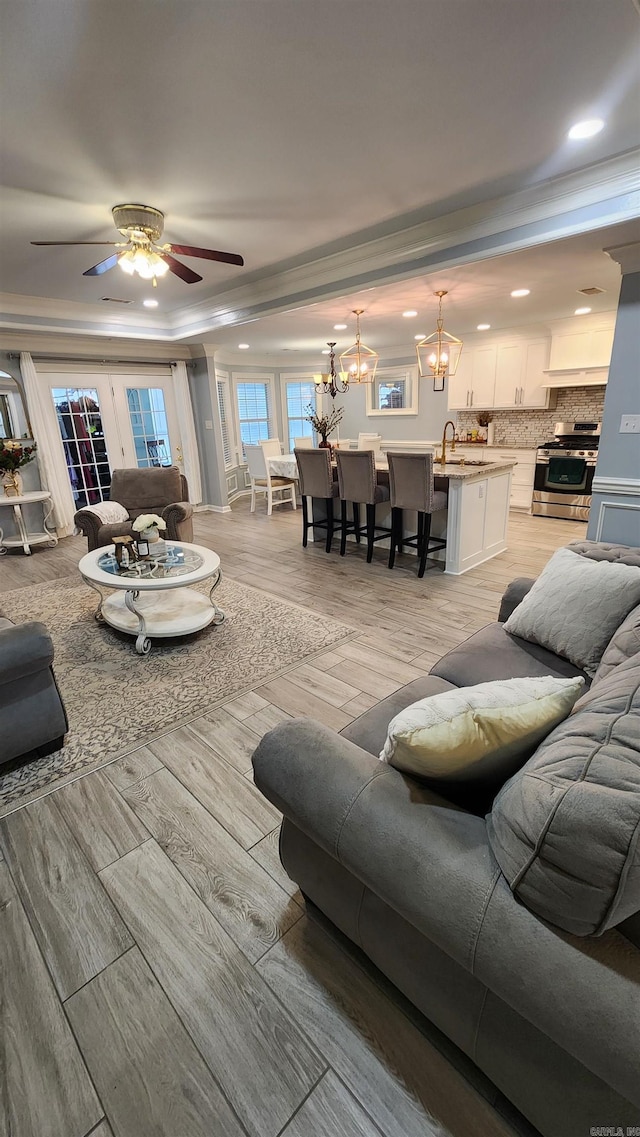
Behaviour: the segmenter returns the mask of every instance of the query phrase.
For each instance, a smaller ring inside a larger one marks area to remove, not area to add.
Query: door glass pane
[[[172,466],[172,459],[164,394],[163,389],[151,388],[127,388],[127,401],[138,468]]]
[[[299,437],[312,437],[313,429],[310,423],[306,421],[304,417],[310,404],[315,408],[316,389],[313,381],[293,382],[286,382],[286,397],[288,432],[288,448],[291,453],[294,448],[294,438]]]
[[[91,388],[56,388],[51,390],[65,453],[70,481],[75,501],[78,508],[109,499],[111,476],[97,389]]]

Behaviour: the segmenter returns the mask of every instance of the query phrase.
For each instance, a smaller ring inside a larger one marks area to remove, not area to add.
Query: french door
[[[183,455],[172,381],[167,372],[146,372],[135,374],[49,374],[48,378],[63,444],[72,491],[78,508],[108,499],[113,468],[142,468],[177,465],[182,469]]]

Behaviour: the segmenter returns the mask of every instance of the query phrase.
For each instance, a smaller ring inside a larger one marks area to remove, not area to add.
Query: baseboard
[[[208,505],[202,508],[213,512],[225,514],[232,511],[229,505],[224,506]]]

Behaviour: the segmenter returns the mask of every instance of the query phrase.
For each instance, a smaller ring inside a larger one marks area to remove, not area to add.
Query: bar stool
[[[375,508],[378,503],[389,500],[390,492],[388,486],[377,484],[374,454],[372,450],[339,451],[335,455],[337,463],[339,492],[341,501],[341,538],[340,555],[344,557],[346,550],[346,540],[348,533],[354,533],[358,542],[363,533],[367,539],[367,564],[372,560],[374,542],[391,535],[391,529],[375,524]],[[362,503],[366,504],[366,526],[360,527],[357,507]],[[347,502],[354,504],[354,523],[347,522]]]
[[[416,547],[419,558],[418,578],[424,576],[427,554],[446,547],[446,540],[430,536],[432,514],[447,506],[447,493],[434,490],[433,454],[387,453],[392,513],[391,540],[388,567],[394,568],[396,550],[401,553],[404,546]],[[417,512],[417,534],[407,538],[403,537],[403,509]]]
[[[338,495],[338,484],[334,482],[329,449],[296,448],[294,451],[299,475],[299,487],[302,498],[303,528],[302,546],[307,548],[308,540],[307,534],[310,528],[326,529],[326,543],[325,548],[328,554],[331,550],[334,527],[334,513],[333,504]],[[314,522],[312,509],[312,521],[308,517],[308,497],[324,501],[326,510],[326,519]]]

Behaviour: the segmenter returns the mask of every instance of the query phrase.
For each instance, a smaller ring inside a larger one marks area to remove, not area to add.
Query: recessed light
[[[426,333],[422,333],[415,335],[414,338],[417,341],[419,341],[425,338],[426,338]]]
[[[412,318],[417,316],[418,312],[415,310],[407,310],[402,313],[403,317],[406,318]]]
[[[571,140],[583,140],[588,139],[596,135],[604,128],[605,124],[602,119],[595,118],[581,121],[573,125],[568,132],[567,137]]]
[[[154,299],[143,299],[143,305],[148,308],[154,308],[158,307],[158,301]]]
[[[334,325],[334,330],[340,330],[338,331],[344,330],[347,328],[347,324],[342,323]]]
[[[588,314],[593,310],[589,307],[580,307],[576,309],[574,314],[578,316]]]
[[[510,296],[514,298],[519,298],[524,297],[530,294],[530,289],[517,289],[510,292]]]
[[[238,349],[243,350],[249,349],[250,344],[245,343],[241,343],[239,344],[238,345]]]
[[[477,330],[481,331],[488,330],[490,329],[491,325],[487,323],[484,323],[477,325]]]

